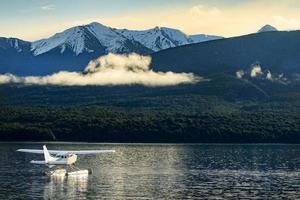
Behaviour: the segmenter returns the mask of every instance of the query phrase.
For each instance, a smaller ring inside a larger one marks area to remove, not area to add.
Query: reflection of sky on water
[[[163,148],[157,151],[156,146],[150,146],[141,148],[140,146],[130,146],[127,150],[117,151],[113,159],[111,168],[101,169],[101,165],[99,162],[100,168],[94,168],[93,180],[97,179],[95,182],[101,181],[102,186],[109,189],[105,195],[117,198],[123,196],[130,198],[136,197],[137,195],[141,197],[146,196],[160,196],[159,194],[163,189],[165,194],[163,196],[167,197],[169,193],[171,193],[173,188],[176,188],[176,177],[172,174],[180,174],[181,167],[177,165],[181,164],[178,152],[179,148]],[[179,169],[174,169],[176,164]]]

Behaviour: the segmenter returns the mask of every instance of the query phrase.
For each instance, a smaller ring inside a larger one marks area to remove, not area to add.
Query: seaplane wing
[[[48,151],[50,154],[65,155],[71,154],[82,155],[96,154],[107,153],[113,153],[116,151],[114,150],[74,150],[76,151],[70,150],[48,150]],[[17,151],[26,153],[43,154],[44,154],[44,150],[34,149],[18,149]]]

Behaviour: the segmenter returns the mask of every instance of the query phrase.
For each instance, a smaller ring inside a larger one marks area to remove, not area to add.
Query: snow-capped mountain
[[[200,34],[202,35],[194,35],[190,36],[185,34],[179,30],[170,28],[162,27],[155,27],[155,28],[147,30],[141,31],[133,31],[125,29],[116,30],[121,34],[132,40],[135,40],[155,52],[165,49],[179,46],[184,45],[212,40],[219,39],[223,38],[222,37],[216,36],[211,36]]]
[[[43,39],[32,43],[32,50],[35,56],[43,54],[57,48],[59,49],[61,54],[68,50],[71,51],[76,55],[86,52],[87,53],[91,53],[96,51],[100,51],[104,53],[112,52],[115,53],[127,53],[131,52],[144,53],[149,53],[150,51],[140,44],[132,40],[128,40],[128,39],[111,28],[98,23],[93,23],[83,26],[79,26],[68,29],[64,32],[58,33],[51,37],[47,39]]]
[[[76,27],[67,30],[61,33],[58,33],[51,37],[47,39],[43,39],[32,43],[32,50],[35,56],[45,53],[51,50],[56,48],[60,48],[60,53],[64,53],[68,48],[72,49],[77,56],[79,54],[86,50],[87,51],[92,51],[87,47],[86,40],[88,37],[87,32],[86,32],[84,27]]]
[[[257,32],[259,33],[263,32],[267,32],[278,31],[276,28],[268,24],[264,26]]]
[[[188,36],[179,30],[168,28],[155,28],[143,31],[134,31],[122,29],[116,29],[97,23],[92,23],[87,25],[73,27],[47,38],[32,42],[28,42],[12,38],[0,38],[0,74],[5,73],[11,73],[19,75],[42,75],[54,73],[60,71],[80,71],[92,60],[111,52],[121,54],[134,52],[139,54],[146,55],[168,48],[215,39],[220,39],[221,37],[198,35]]]
[[[156,27],[152,29],[141,31],[135,31],[124,29],[114,29],[103,25],[95,22],[87,25],[74,27],[66,30],[64,32],[58,33],[47,39],[43,39],[32,43],[31,49],[36,57],[37,56],[53,50],[58,50],[62,54],[69,50],[76,56],[82,53],[91,53],[96,51],[100,51],[104,53],[112,52],[115,53],[127,53],[134,52],[144,54],[146,54],[173,47],[222,38],[217,36],[198,35],[188,36],[179,30],[168,28],[162,28]]]
[[[140,43],[150,49],[154,51],[154,52],[165,49],[182,45],[189,44],[188,38],[185,34],[180,31],[175,29],[154,27],[156,28],[142,31],[133,31],[125,29],[117,30],[119,33],[132,40],[138,41]]]

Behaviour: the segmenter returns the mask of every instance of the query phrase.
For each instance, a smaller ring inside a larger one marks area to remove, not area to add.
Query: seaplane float
[[[38,154],[44,154],[44,160],[34,160],[30,161],[30,163],[38,165],[46,165],[50,170],[45,172],[47,175],[56,176],[64,176],[83,175],[87,175],[91,173],[91,170],[86,170],[78,169],[80,168],[74,166],[77,160],[77,156],[80,155],[103,154],[101,153],[113,153],[116,151],[114,150],[74,150],[76,151],[70,150],[48,150],[46,146],[47,145],[44,145],[42,150],[38,149],[19,149],[16,151],[20,152]]]

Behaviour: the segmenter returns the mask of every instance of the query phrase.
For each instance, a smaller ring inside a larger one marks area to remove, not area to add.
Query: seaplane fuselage
[[[69,154],[67,155],[58,155],[52,156],[46,160],[44,161],[39,161],[33,160],[29,163],[35,164],[52,165],[70,165],[74,164],[77,160],[77,155],[73,154]]]

